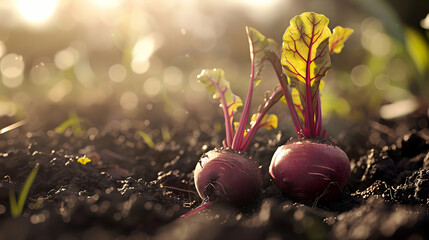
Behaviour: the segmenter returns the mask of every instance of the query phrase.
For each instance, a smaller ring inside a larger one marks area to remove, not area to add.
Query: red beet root
[[[349,178],[351,173],[349,160],[346,154],[339,148],[335,146],[305,140],[300,142],[289,143],[278,148],[274,155],[270,165],[269,171],[274,181],[279,187],[284,192],[296,200],[303,201],[311,201],[320,199],[323,202],[328,202],[336,198],[341,193]]]
[[[210,201],[220,200],[229,202],[237,206],[243,205],[251,199],[256,197],[260,191],[262,183],[262,177],[259,169],[257,163],[240,153],[226,149],[215,149],[204,154],[201,158],[195,169],[194,175],[196,188],[201,198]]]
[[[191,216],[219,201],[229,202],[236,206],[242,205],[258,195],[262,184],[262,176],[257,164],[242,154],[248,149],[257,131],[261,128],[273,129],[277,127],[277,117],[273,114],[267,115],[268,110],[281,99],[282,90],[276,89],[263,103],[255,114],[251,115],[251,107],[253,92],[255,88],[261,80],[260,73],[269,55],[276,55],[271,49],[270,40],[253,28],[245,27],[248,36],[251,61],[249,90],[245,101],[233,93],[230,87],[230,83],[225,79],[224,71],[220,69],[204,70],[198,76],[198,80],[203,83],[214,99],[218,100],[223,111],[225,123],[225,138],[222,144],[225,149],[215,149],[204,154],[197,165],[194,172],[195,185],[200,196],[204,201],[201,205],[187,214],[183,215],[183,218]],[[234,121],[234,115],[240,107],[243,107],[239,122]]]

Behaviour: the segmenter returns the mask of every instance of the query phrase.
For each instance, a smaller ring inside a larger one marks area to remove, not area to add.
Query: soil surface
[[[227,204],[217,203],[198,213],[186,218],[180,216],[199,206],[202,201],[196,192],[193,180],[193,171],[201,155],[205,152],[221,145],[224,133],[214,125],[223,121],[215,109],[201,118],[201,113],[189,112],[186,120],[178,122],[157,109],[163,109],[153,104],[149,113],[131,117],[119,117],[113,106],[97,106],[83,110],[77,109],[78,115],[86,120],[81,123],[83,136],[75,136],[71,127],[63,133],[56,133],[55,128],[68,118],[68,106],[52,106],[36,107],[28,113],[28,123],[0,135],[0,240],[41,239],[58,239],[63,240],[88,239],[251,239],[396,239],[419,240],[429,239],[429,134],[427,114],[419,114],[390,122],[378,120],[355,124],[339,119],[330,121],[330,125],[338,125],[342,130],[332,136],[332,141],[343,149],[351,160],[352,176],[341,197],[326,205],[313,202],[295,202],[280,192],[270,179],[268,168],[271,157],[278,146],[286,143],[293,133],[281,128],[274,131],[260,131],[247,154],[259,163],[263,176],[263,188],[259,197],[241,208],[235,208]],[[39,169],[31,188],[21,216],[16,218],[11,217],[10,206],[10,195],[13,190],[17,197],[27,177],[36,164]],[[3,116],[0,120],[2,128],[20,120]],[[137,131],[142,130],[153,139],[154,145],[147,144]],[[86,156],[92,161],[83,165],[78,160]]]

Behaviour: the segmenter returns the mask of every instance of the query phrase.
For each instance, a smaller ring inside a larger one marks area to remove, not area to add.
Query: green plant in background
[[[39,164],[37,163],[28,176],[25,182],[20,194],[19,195],[18,202],[16,201],[15,190],[11,189],[9,193],[10,203],[11,215],[16,218],[20,216],[23,210],[23,209],[28,193],[35,178],[39,169]]]
[[[150,148],[154,148],[155,145],[152,139],[148,134],[141,130],[138,130],[137,133],[142,137],[145,142]]]
[[[364,98],[369,99],[367,107],[373,110],[379,109],[380,116],[385,119],[400,117],[408,114],[420,107],[426,107],[429,103],[429,38],[420,32],[417,28],[409,26],[400,19],[399,14],[388,1],[382,0],[348,0],[373,17],[366,20],[362,25],[362,46],[370,51],[364,64],[355,69],[355,75],[352,74],[352,78],[358,79],[358,86],[365,88]]]
[[[169,128],[167,126],[163,126],[161,129],[161,135],[164,142],[167,142],[171,140],[171,136]]]
[[[72,129],[73,135],[78,138],[82,137],[84,131],[81,125],[81,122],[86,121],[84,118],[80,118],[75,111],[71,111],[69,114],[69,118],[65,121],[62,123],[55,129],[56,133],[63,134],[67,129],[71,127]]]

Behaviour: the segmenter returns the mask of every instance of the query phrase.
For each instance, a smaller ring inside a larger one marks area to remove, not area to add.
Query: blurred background
[[[328,122],[330,116],[347,118],[353,121],[364,121],[369,118],[393,119],[416,113],[427,115],[429,103],[429,1],[419,0],[324,0],[311,0],[145,0],[1,0],[0,8],[0,116],[22,120],[37,106],[59,105],[79,110],[96,106],[107,105],[117,108],[118,115],[131,117],[154,111],[154,106],[179,122],[187,119],[189,112],[202,112],[216,105],[196,78],[203,68],[223,68],[234,92],[244,98],[247,90],[250,63],[245,26],[251,26],[278,42],[280,51],[281,38],[291,18],[305,11],[313,11],[326,15],[330,20],[330,29],[338,25],[355,29],[341,54],[332,56],[333,66],[325,79],[323,110]],[[276,85],[275,73],[267,66],[263,73],[263,81],[256,93],[254,100],[261,101],[265,91],[273,89]],[[421,128],[427,127],[427,121],[421,121]]]

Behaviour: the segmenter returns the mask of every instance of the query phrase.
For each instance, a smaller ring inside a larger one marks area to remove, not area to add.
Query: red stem
[[[252,98],[254,88],[255,74],[255,63],[254,61],[256,53],[255,54],[253,42],[249,38],[249,45],[251,56],[251,61],[250,82],[248,92],[245,103],[244,104],[242,115],[241,115],[239,123],[238,128],[235,134],[232,145],[232,149],[237,150],[239,150],[241,143],[242,143],[245,130],[249,115]],[[247,27],[246,30],[248,31]]]
[[[207,202],[203,202],[201,205],[187,213],[180,216],[180,218],[186,218],[196,214],[201,211],[209,207],[217,201],[205,201]]]
[[[265,103],[262,110],[261,110],[256,119],[254,124],[251,127],[248,133],[245,137],[243,144],[239,147],[239,150],[243,152],[247,151],[247,150],[257,131],[260,128],[265,125],[260,125],[260,123],[268,111],[274,104],[280,100],[280,94],[283,92],[280,90],[276,90],[269,98]]]
[[[303,130],[303,128],[293,103],[292,97],[291,96],[291,92],[288,84],[286,75],[282,72],[282,67],[280,61],[280,60],[275,53],[271,52],[268,55],[268,59],[269,59],[275,71],[279,81],[283,94],[285,97],[289,111],[290,112],[293,123],[298,136],[298,138],[302,138]]]
[[[229,115],[228,106],[226,103],[226,100],[224,94],[226,90],[225,88],[225,91],[221,89],[218,83],[212,80],[213,85],[214,85],[221,94],[220,93],[222,107],[224,115],[225,123],[226,139],[226,143],[227,147],[231,147],[232,143],[232,134],[233,136],[231,121],[231,116]]]
[[[317,91],[317,95],[316,110],[317,110],[316,115],[316,136],[320,136],[322,128],[322,119],[321,106],[321,102],[320,95],[319,91]]]
[[[312,35],[310,39],[308,54],[306,72],[305,83],[306,81],[306,107],[305,112],[306,118],[305,125],[306,129],[309,129],[309,132],[306,131],[305,134],[309,133],[309,136],[305,136],[311,138],[315,136],[314,115],[313,102],[313,98],[311,88],[311,77],[310,66],[312,61],[311,60],[311,56],[313,44],[314,32],[314,24],[312,30]]]

